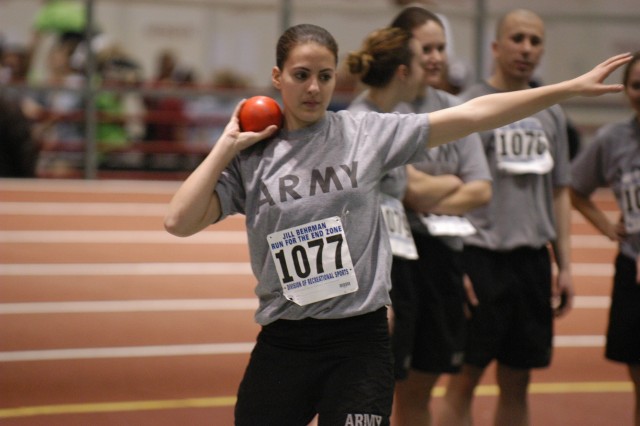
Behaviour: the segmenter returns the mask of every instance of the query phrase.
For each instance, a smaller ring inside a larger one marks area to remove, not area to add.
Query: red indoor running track
[[[242,217],[232,218],[195,236],[180,240],[164,232],[161,219],[178,182],[120,181],[22,180],[0,180],[0,422],[3,426],[144,425],[231,425],[235,393],[258,329],[252,318],[256,304]],[[574,284],[578,295],[574,311],[557,321],[554,358],[551,368],[534,372],[531,388],[532,424],[549,426],[632,425],[633,391],[624,366],[604,360],[603,348],[615,245],[599,235],[574,211],[572,226]],[[474,404],[476,426],[490,425],[497,396],[493,370],[487,371]],[[596,201],[616,216],[616,206],[608,191],[598,192]],[[438,386],[434,406],[437,410],[442,388]]]

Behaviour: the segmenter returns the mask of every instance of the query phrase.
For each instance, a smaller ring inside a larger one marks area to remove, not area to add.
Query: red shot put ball
[[[263,130],[269,126],[274,124],[280,128],[282,124],[283,116],[279,105],[275,100],[267,96],[255,96],[246,100],[239,112],[239,120],[241,131],[249,131],[258,132]]]

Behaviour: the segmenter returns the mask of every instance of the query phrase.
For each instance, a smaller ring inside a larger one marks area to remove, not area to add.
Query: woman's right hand
[[[272,125],[259,132],[242,132],[240,128],[239,119],[239,113],[242,106],[246,101],[246,99],[244,99],[238,103],[230,120],[227,124],[219,140],[228,142],[233,148],[236,154],[245,149],[273,135],[277,132],[278,128],[276,125]]]

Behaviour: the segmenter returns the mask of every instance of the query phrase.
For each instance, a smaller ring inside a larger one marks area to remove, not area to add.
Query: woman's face
[[[334,55],[328,48],[313,42],[299,44],[291,50],[282,70],[275,66],[272,72],[272,83],[281,93],[284,106],[285,127],[289,130],[294,130],[308,126],[315,123],[323,117],[330,102],[336,83],[336,59]]]
[[[640,117],[640,61],[636,61],[632,66],[629,73],[629,77],[625,87],[625,93],[630,101],[631,107],[635,110],[636,114]]]
[[[419,41],[422,47],[423,61],[425,72],[425,78],[424,83],[431,86],[439,83],[443,77],[443,73],[447,60],[445,48],[446,48],[446,41],[444,29],[439,24],[434,21],[429,21],[423,25],[414,29],[412,33],[414,37]]]

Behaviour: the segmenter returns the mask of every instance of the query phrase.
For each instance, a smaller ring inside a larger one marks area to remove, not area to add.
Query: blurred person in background
[[[163,49],[156,55],[156,67],[153,78],[149,83],[149,88],[158,89],[157,93],[145,95],[145,107],[148,113],[148,118],[145,139],[150,142],[175,142],[187,140],[187,119],[185,107],[188,97],[184,94],[175,93],[178,89],[192,87],[196,82],[195,76],[192,70],[179,64],[176,54],[169,49]]]
[[[635,392],[635,426],[640,426],[640,52],[635,52],[632,62],[626,65],[623,76],[624,91],[633,112],[632,118],[622,122],[606,125],[600,128],[595,138],[577,157],[572,164],[571,198],[574,207],[605,236],[619,243],[615,266],[605,353],[607,359],[626,364]],[[622,215],[621,220],[612,222],[590,197],[600,187],[609,187],[613,191]]]
[[[410,197],[419,199],[425,204],[435,205],[461,187],[461,179],[450,174],[436,177],[416,172],[412,179],[411,189],[407,188],[411,165],[393,169],[381,178],[381,206],[393,256],[391,271],[391,291],[392,309],[390,314],[392,350],[394,354],[395,377],[402,380],[397,382],[393,412],[393,422],[404,425],[421,424],[424,417],[422,411],[429,409],[421,404],[428,398],[423,394],[431,392],[424,380],[418,381],[412,370],[411,382],[416,384],[416,394],[399,391],[400,383],[407,383],[407,369],[416,365],[411,362],[412,348],[437,344],[415,323],[430,313],[424,313],[418,288],[427,284],[413,279],[414,264],[422,264],[427,261],[421,257],[427,254],[417,249],[402,201],[409,196],[406,192],[414,192]],[[390,27],[373,32],[367,37],[361,51],[351,53],[348,58],[351,71],[360,77],[362,84],[367,88],[349,106],[348,111],[355,113],[368,111],[387,113],[396,111],[400,102],[412,102],[420,92],[425,78],[425,58],[421,42],[404,28]],[[408,396],[419,406],[419,410],[409,410]],[[425,357],[421,352],[412,359],[420,366]],[[462,311],[463,298],[457,300]],[[438,254],[428,253],[433,259]]]
[[[475,231],[469,222],[463,217],[466,212],[488,202],[491,196],[491,177],[479,136],[475,133],[452,143],[430,149],[427,160],[409,166],[409,189],[405,197],[408,218],[418,251],[419,260],[404,263],[406,269],[404,279],[394,280],[391,292],[393,312],[392,341],[395,360],[396,386],[394,401],[393,422],[400,426],[431,425],[430,403],[432,390],[441,375],[459,372],[463,361],[466,332],[465,311],[465,295],[461,262],[462,236]],[[396,16],[391,25],[411,32],[420,45],[425,71],[413,101],[401,105],[397,110],[403,112],[419,113],[432,112],[463,103],[456,97],[435,87],[441,85],[447,64],[447,36],[441,17],[422,7],[410,5]],[[437,200],[423,197],[416,189],[424,185],[415,178],[426,174],[442,181],[455,180],[457,185]]]
[[[566,120],[560,105],[554,105],[523,119],[480,134],[493,179],[493,195],[489,204],[469,212],[467,216],[477,230],[475,234],[464,237],[463,263],[477,300],[469,320],[464,364],[460,373],[450,377],[443,403],[443,425],[471,425],[471,406],[474,392],[487,366],[497,360],[497,381],[500,392],[494,420],[495,425],[529,425],[528,387],[532,369],[548,367],[551,363],[554,316],[566,315],[571,308],[573,297],[569,235],[571,206],[569,196],[570,174]],[[543,20],[531,10],[516,9],[504,14],[497,23],[496,37],[492,44],[494,71],[488,79],[469,88],[461,97],[471,99],[482,95],[523,91],[529,88],[533,73],[544,52],[545,33]],[[552,255],[558,267],[555,283],[552,271]]]
[[[6,43],[0,43],[0,84],[5,85],[26,83],[29,67],[29,53],[27,48],[21,45]]]
[[[32,135],[32,123],[24,114],[18,101],[4,96],[0,92],[0,177],[27,178],[35,177],[39,149],[37,144]]]
[[[250,84],[249,78],[243,75],[240,71],[228,68],[222,68],[212,73],[209,89],[188,100],[185,106],[186,115],[190,124],[188,138],[189,143],[195,146],[211,147],[220,136],[227,122],[228,116],[233,113],[238,102],[247,95]]]
[[[96,109],[99,117],[96,132],[101,154],[129,147],[134,143],[143,139],[146,126],[144,122],[145,108],[142,96],[136,89],[140,88],[142,84],[142,71],[137,62],[133,59],[117,45],[112,45],[96,52],[97,64],[97,70],[103,90],[96,95]],[[129,161],[131,166],[142,161],[138,153],[124,152],[118,155],[113,154],[102,157],[101,165],[109,167],[125,167]]]

